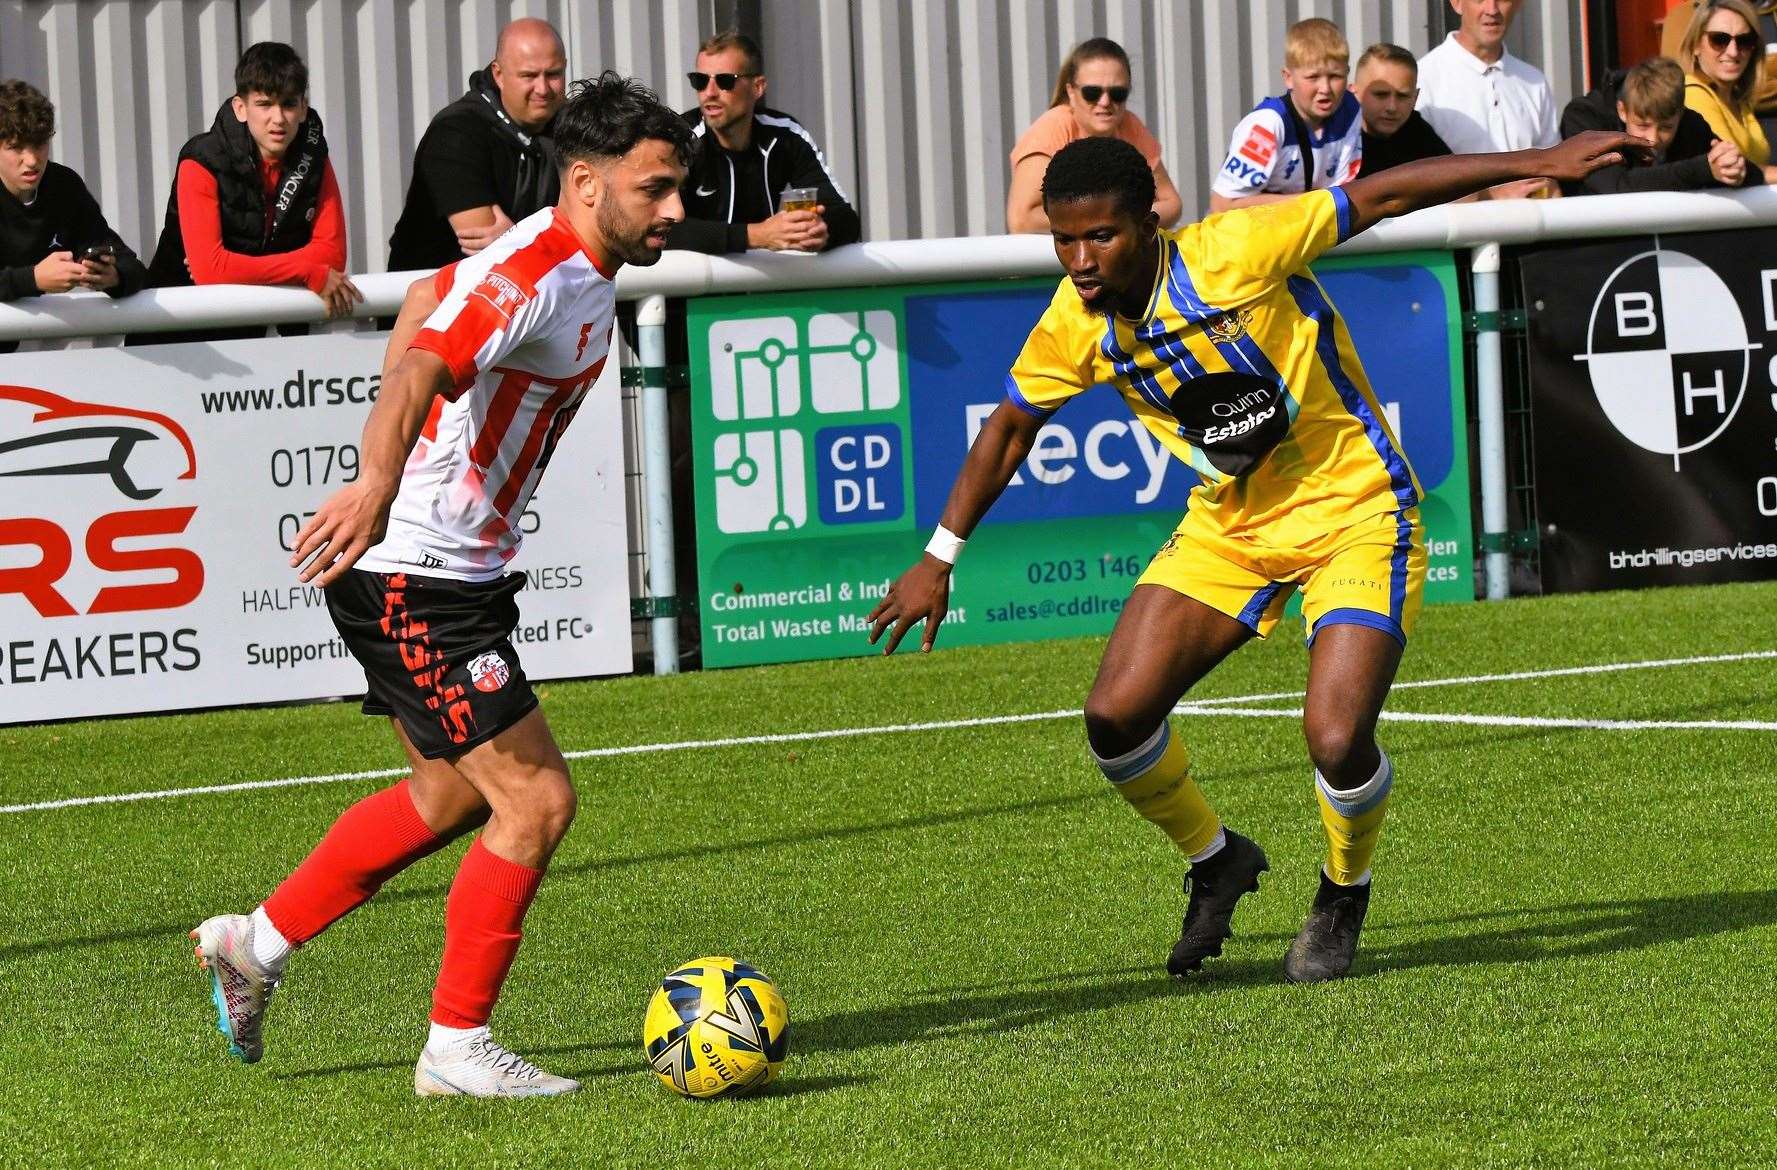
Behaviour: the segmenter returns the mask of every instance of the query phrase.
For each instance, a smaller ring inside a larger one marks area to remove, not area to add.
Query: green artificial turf
[[[1264,843],[1274,868],[1236,917],[1238,935],[1198,979],[1171,982],[1160,966],[1179,925],[1181,858],[1112,792],[1090,763],[1077,718],[598,757],[576,762],[581,812],[527,921],[527,939],[494,1022],[500,1038],[586,1087],[567,1099],[526,1102],[417,1101],[410,1086],[441,943],[442,901],[462,846],[423,861],[294,959],[268,1019],[265,1061],[249,1068],[228,1058],[185,932],[207,914],[251,908],[304,854],[344,805],[387,781],[366,780],[0,814],[0,1164],[816,1166],[1761,1164],[1777,1141],[1777,999],[1771,981],[1777,949],[1777,730],[1594,729],[1392,721],[1381,732],[1399,773],[1354,977],[1318,988],[1285,985],[1278,964],[1313,891],[1322,846],[1297,719],[1192,714],[1178,717],[1207,795],[1226,821]],[[1096,667],[1100,639],[542,687],[557,737],[568,750],[1078,709]],[[0,804],[397,767],[387,727],[339,704],[0,729]],[[1575,597],[1427,610],[1401,672],[1404,681],[1777,649],[1777,585]],[[706,1104],[672,1098],[643,1066],[638,1036],[654,981],[680,962],[709,952],[739,955],[777,978],[794,1021],[787,1075],[763,1098]],[[1642,721],[1777,721],[1777,659],[1758,659],[1396,691],[1391,713]],[[1298,628],[1228,661],[1192,698],[1298,690],[1306,673]]]

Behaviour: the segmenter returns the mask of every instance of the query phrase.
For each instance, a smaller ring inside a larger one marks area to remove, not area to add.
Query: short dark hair
[[[53,106],[43,93],[23,80],[12,79],[0,83],[0,144],[19,146],[40,146],[49,142],[55,132]]]
[[[1385,42],[1378,42],[1367,47],[1357,61],[1356,66],[1359,70],[1372,60],[1404,67],[1413,71],[1417,77],[1418,64],[1416,59],[1410,51],[1396,44]]]
[[[712,54],[732,49],[740,50],[747,59],[747,71],[756,74],[763,74],[764,62],[761,48],[755,39],[737,31],[718,32],[699,44],[698,54]]]
[[[643,140],[656,139],[672,144],[682,164],[689,164],[693,144],[692,131],[681,117],[662,103],[656,95],[639,81],[608,70],[595,78],[576,81],[554,119],[553,140],[562,167],[575,160],[596,160],[622,157]]]
[[[1152,210],[1156,192],[1154,175],[1145,158],[1134,146],[1118,138],[1086,137],[1066,144],[1052,156],[1043,178],[1042,195],[1044,203],[1071,202],[1107,195],[1114,196],[1121,210],[1140,218]]]
[[[308,73],[305,63],[292,46],[281,42],[263,41],[249,46],[240,57],[235,70],[235,91],[237,96],[245,98],[252,93],[263,93],[280,102],[292,101],[304,97],[308,90]]]

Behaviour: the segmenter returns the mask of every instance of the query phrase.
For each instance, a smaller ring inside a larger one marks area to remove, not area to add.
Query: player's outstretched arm
[[[1551,148],[1498,153],[1453,155],[1415,161],[1348,183],[1341,188],[1350,200],[1352,215],[1350,234],[1355,234],[1384,219],[1449,202],[1505,182],[1542,177],[1564,182],[1578,182],[1599,169],[1624,162],[1627,157],[1650,158],[1653,144],[1626,134],[1601,131],[1582,133]]]
[[[966,539],[1010,481],[1029,451],[1044,420],[1006,400],[989,416],[971,446],[948,498],[939,524],[955,534]],[[932,650],[939,627],[947,613],[952,565],[927,553],[896,580],[868,617],[871,627],[869,642],[873,645],[893,627],[882,653],[891,655],[912,626],[923,619],[926,623],[920,648],[925,652]]]
[[[406,348],[437,301],[427,280],[410,288],[392,338],[383,378],[360,442],[360,476],[324,502],[297,534],[291,562],[302,582],[329,586],[382,538],[404,465],[436,397],[451,390],[452,376],[443,359],[430,351]]]

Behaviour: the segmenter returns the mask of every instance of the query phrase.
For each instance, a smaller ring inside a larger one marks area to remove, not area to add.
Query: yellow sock
[[[1393,781],[1392,764],[1384,752],[1376,774],[1357,789],[1344,791],[1333,789],[1317,770],[1315,787],[1322,821],[1328,843],[1328,855],[1324,871],[1333,882],[1343,885],[1357,884],[1368,879],[1371,863],[1379,838]]]
[[[1098,759],[1099,766],[1116,789],[1140,814],[1160,828],[1186,856],[1194,856],[1210,846],[1220,830],[1220,823],[1191,777],[1189,755],[1182,741],[1171,734],[1169,724],[1164,722],[1142,746],[1116,759]]]

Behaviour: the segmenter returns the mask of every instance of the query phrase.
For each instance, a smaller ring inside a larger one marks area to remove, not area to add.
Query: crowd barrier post
[[[1503,368],[1499,317],[1501,249],[1498,243],[1484,243],[1474,249],[1470,268],[1476,326],[1476,373],[1479,427],[1479,454],[1482,513],[1481,547],[1485,550],[1483,568],[1486,600],[1503,600],[1509,596],[1510,565],[1507,496],[1507,459],[1505,429]]]
[[[641,365],[641,403],[642,409],[648,603],[651,617],[651,645],[654,675],[677,674],[679,667],[676,583],[673,537],[674,527],[666,357],[666,296],[656,293],[640,298],[636,312],[638,355]]]

